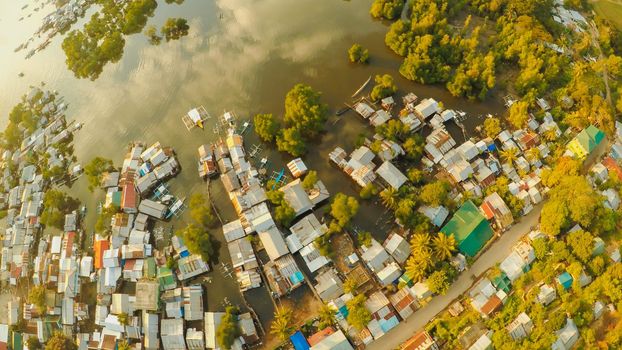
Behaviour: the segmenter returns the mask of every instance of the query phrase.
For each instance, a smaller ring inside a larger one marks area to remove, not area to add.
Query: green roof
[[[145,277],[152,278],[156,276],[156,264],[155,259],[154,257],[150,257],[146,259],[145,260],[144,268],[145,276]]]
[[[167,289],[167,287],[175,286],[176,282],[172,272],[168,267],[164,266],[159,268],[158,269],[158,276],[160,283],[161,288],[163,289]]]
[[[475,256],[477,253],[493,235],[493,233],[489,223],[480,212],[473,202],[469,200],[463,204],[446,225],[440,231],[447,235],[453,234],[458,244],[458,248],[462,253],[471,257]]]
[[[605,136],[603,132],[594,126],[590,125],[579,133],[576,138],[580,145],[589,153],[591,152],[601,143]]]

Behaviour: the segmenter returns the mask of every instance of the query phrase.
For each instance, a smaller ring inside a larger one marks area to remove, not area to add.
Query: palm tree
[[[380,192],[380,196],[383,204],[384,205],[388,208],[393,210],[396,208],[398,201],[399,195],[397,191],[393,187],[389,187]]]
[[[445,260],[450,259],[456,249],[456,242],[455,238],[453,234],[447,235],[441,232],[432,240],[432,245],[434,253],[439,260]]]
[[[355,294],[358,287],[358,282],[355,278],[351,277],[347,277],[343,284],[344,293],[348,293]]]
[[[428,234],[424,233],[416,233],[411,237],[410,244],[411,250],[413,254],[417,254],[426,251],[430,252],[429,251],[430,238]]]
[[[543,133],[543,135],[544,139],[551,142],[557,139],[557,131],[555,127],[551,127]]]
[[[511,165],[513,165],[516,160],[517,160],[518,156],[518,149],[515,147],[513,147],[503,151],[500,151],[500,155],[503,160]]]
[[[335,320],[334,318],[337,312],[337,311],[328,305],[327,304],[323,304],[319,311],[319,328],[322,329],[333,326],[335,324]]]
[[[119,350],[129,350],[131,349],[129,343],[128,344],[127,340],[123,340],[119,342],[117,348]]]
[[[539,148],[535,147],[531,147],[526,153],[527,158],[531,161],[534,162],[540,160],[541,156]]]
[[[293,324],[293,314],[292,310],[287,307],[278,308],[274,315],[274,318],[271,325],[270,333],[278,337],[282,341],[286,340],[294,331],[295,327]]]
[[[424,250],[422,251],[411,255],[408,260],[406,264],[406,274],[409,278],[415,282],[422,280],[426,275],[427,270],[432,266],[432,258],[429,250]]]

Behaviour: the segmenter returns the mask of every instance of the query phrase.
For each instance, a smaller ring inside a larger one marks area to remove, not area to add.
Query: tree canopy
[[[216,219],[212,213],[212,209],[210,204],[205,196],[199,193],[194,193],[190,198],[188,205],[191,218],[195,221],[196,224],[205,229],[212,227],[216,223]]]
[[[180,237],[181,237],[191,253],[200,255],[205,262],[210,262],[214,254],[214,250],[210,234],[205,230],[193,224],[188,224],[184,229],[178,230],[175,234]]]
[[[61,332],[55,332],[48,340],[45,347],[45,350],[77,350],[78,348],[74,341],[65,335]]]
[[[94,189],[100,187],[102,182],[103,176],[106,172],[110,172],[115,170],[113,163],[110,159],[108,159],[101,157],[94,157],[84,168],[84,172],[87,177],[89,185],[88,184],[89,191],[93,192]]]
[[[331,216],[335,219],[340,227],[344,227],[348,226],[351,220],[357,213],[359,209],[359,204],[356,198],[348,196],[342,193],[338,193],[334,198],[331,204],[330,212]]]
[[[292,310],[286,307],[281,307],[276,310],[270,329],[270,333],[275,336],[282,341],[287,339],[290,335],[294,333],[296,327],[293,323],[293,314]]]
[[[397,87],[394,82],[394,80],[392,76],[388,74],[382,75],[376,75],[374,80],[376,84],[374,86],[371,92],[370,97],[372,101],[376,101],[392,95],[397,92]]]
[[[28,302],[36,306],[39,313],[44,314],[46,311],[46,291],[45,287],[41,285],[32,286],[28,294]]]
[[[162,26],[161,31],[163,35],[167,42],[173,40],[177,40],[184,36],[188,35],[189,30],[189,26],[186,19],[182,18],[168,18],[164,25]]]
[[[262,140],[266,142],[270,142],[274,141],[280,129],[279,123],[277,122],[272,114],[257,114],[254,118],[254,123],[255,131]]]
[[[219,344],[225,349],[230,350],[235,340],[241,335],[241,331],[239,327],[237,314],[238,312],[237,308],[230,306],[228,306],[225,311],[225,313],[222,317],[219,325],[216,331],[216,337]]]
[[[65,193],[59,190],[50,189],[44,194],[43,211],[41,215],[41,221],[44,225],[60,229],[64,228],[65,215],[77,209],[79,205],[79,201],[76,199],[69,196]]]
[[[346,302],[346,306],[348,311],[347,322],[356,329],[360,331],[364,329],[371,320],[371,315],[369,311],[365,306],[366,298],[364,294],[359,294]]]
[[[369,59],[369,51],[361,46],[361,45],[354,43],[348,51],[348,56],[351,63],[361,63],[365,64],[368,63]]]
[[[401,13],[404,6],[404,0],[374,0],[370,9],[370,13],[374,18],[391,20],[395,19],[400,16]]]

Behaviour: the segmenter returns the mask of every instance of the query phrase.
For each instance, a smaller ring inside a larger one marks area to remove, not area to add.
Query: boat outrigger
[[[204,122],[211,117],[203,106],[199,106],[190,110],[187,114],[182,117],[182,121],[183,121],[187,129],[190,130],[195,127],[204,128]]]
[[[370,75],[368,79],[363,84],[351,97],[354,98],[364,90],[367,85],[368,85],[371,80],[372,76]]]

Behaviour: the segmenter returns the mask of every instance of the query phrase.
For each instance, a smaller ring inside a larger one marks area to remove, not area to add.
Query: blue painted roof
[[[186,250],[180,252],[180,257],[187,257],[191,254]]]
[[[395,315],[388,320],[380,319],[379,322],[381,328],[383,332],[387,332],[399,324],[399,321]]]
[[[301,332],[302,331],[298,331],[289,337],[296,350],[309,350],[310,348],[309,344],[304,336]]]
[[[558,276],[558,282],[565,288],[563,289],[568,289],[572,286],[573,280],[572,276],[567,272],[565,272]]]

